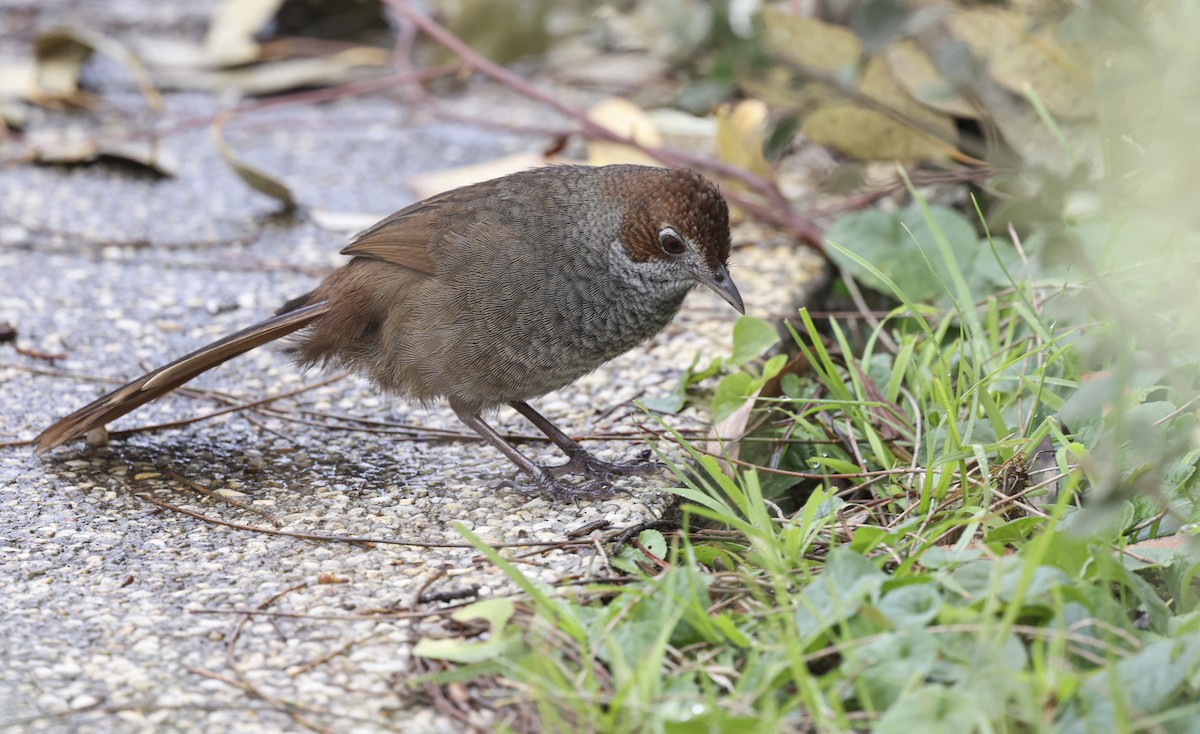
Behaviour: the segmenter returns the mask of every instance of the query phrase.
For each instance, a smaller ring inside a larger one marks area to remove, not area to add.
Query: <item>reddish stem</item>
[[[458,37],[404,0],[385,0],[388,6],[398,15],[456,54],[469,66],[520,94],[554,110],[576,123],[582,134],[589,138],[609,141],[634,148],[668,165],[683,165],[704,169],[739,182],[762,197],[766,202],[755,202],[736,193],[726,192],[727,198],[753,215],[775,224],[789,228],[805,243],[819,250],[823,250],[823,231],[818,225],[796,212],[774,182],[724,162],[674,149],[646,146],[629,137],[618,134],[593,121],[584,113],[543,92],[520,76],[479,54]]]

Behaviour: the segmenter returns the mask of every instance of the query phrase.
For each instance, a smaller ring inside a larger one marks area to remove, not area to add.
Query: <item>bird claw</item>
[[[618,477],[659,473],[665,469],[665,465],[649,460],[650,451],[644,452],[640,461],[625,463],[612,463],[599,460],[583,449],[569,452],[569,460],[563,464],[547,467],[535,465],[522,469],[533,479],[533,483],[519,483],[515,480],[506,480],[497,486],[526,494],[540,495],[554,500],[569,501],[577,505],[581,499],[593,500],[606,499],[622,494],[629,495],[629,490],[615,486],[612,481]],[[586,478],[577,484],[561,479],[566,475],[577,475]]]
[[[644,452],[640,461],[625,463],[614,463],[601,461],[583,449],[571,455],[567,463],[545,468],[552,476],[559,477],[568,474],[585,475],[592,480],[608,483],[613,477],[658,474],[667,468],[661,463],[649,460],[650,451]]]

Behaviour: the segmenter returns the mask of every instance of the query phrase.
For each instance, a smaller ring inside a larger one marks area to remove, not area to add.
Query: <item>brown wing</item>
[[[355,236],[354,240],[340,252],[344,255],[364,257],[388,262],[434,276],[437,272],[438,248],[451,226],[450,216],[469,216],[467,211],[479,197],[478,184],[439,194],[400,210]]]
[[[389,262],[427,275],[437,276],[439,268],[457,247],[469,242],[475,243],[475,236],[467,236],[485,224],[489,228],[506,225],[515,207],[529,208],[533,205],[525,191],[540,191],[543,197],[568,191],[559,179],[583,176],[591,169],[564,166],[529,170],[443,192],[396,212],[358,235],[340,252],[345,255],[363,257]]]

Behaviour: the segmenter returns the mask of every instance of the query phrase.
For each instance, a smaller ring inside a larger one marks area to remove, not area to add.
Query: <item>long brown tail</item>
[[[198,375],[240,354],[299,330],[327,312],[329,308],[326,301],[296,308],[234,333],[136,379],[61,419],[43,431],[35,440],[35,450],[39,454],[81,436],[114,420],[184,384]]]

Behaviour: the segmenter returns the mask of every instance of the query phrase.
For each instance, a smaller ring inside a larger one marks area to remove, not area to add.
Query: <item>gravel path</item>
[[[27,447],[0,448],[0,730],[41,732],[280,731],[301,728],[294,715],[338,731],[460,731],[407,689],[413,642],[437,623],[395,613],[445,605],[415,602],[418,593],[475,590],[479,598],[510,591],[504,579],[472,550],[306,540],[221,526],[153,504],[152,498],[222,521],[306,533],[429,543],[460,543],[456,521],[494,543],[562,542],[571,530],[602,520],[619,528],[657,517],[666,503],[662,480],[630,479],[630,496],[567,507],[497,487],[516,472],[498,453],[474,440],[447,409],[392,404],[349,377],[270,403],[270,410],[246,411],[114,441],[103,447],[70,446],[38,461]],[[218,158],[203,127],[165,141],[181,168],[175,179],[159,179],[124,165],[0,168],[0,320],[17,328],[22,349],[66,356],[49,362],[0,345],[0,442],[22,440],[122,380],[269,314],[281,301],[310,289],[337,262],[344,235],[324,230],[309,217],[278,218],[271,200],[249,191]],[[424,120],[384,101],[349,101],[270,113],[230,126],[230,144],[292,185],[305,207],[383,215],[412,201],[404,181],[413,173],[539,147],[542,141]],[[735,313],[713,295],[696,292],[675,324],[648,344],[535,405],[573,435],[638,434],[647,422],[630,401],[668,394],[695,354],[726,354]],[[195,391],[147,406],[113,425],[118,430],[202,415],[228,405],[224,397],[246,402],[319,383],[325,376],[297,371],[277,350],[261,349],[195,381]],[[737,252],[734,273],[751,314],[784,313],[816,269],[815,259],[788,246],[758,246]],[[543,581],[606,570],[591,546],[541,549],[521,568]],[[630,457],[646,449],[641,441],[609,440],[589,443],[604,458]],[[170,114],[211,111],[210,97],[176,94],[167,99]],[[275,611],[308,616],[253,617],[230,644],[244,610],[267,604]],[[495,420],[500,430],[526,436],[535,432],[508,410]],[[461,105],[492,106],[496,89],[468,90]],[[543,461],[557,457],[540,441],[524,447]],[[671,416],[674,425],[700,427],[702,415]],[[187,486],[193,481],[231,501],[204,497]],[[115,94],[111,104],[136,106],[135,96]],[[94,124],[57,116],[51,126]]]

